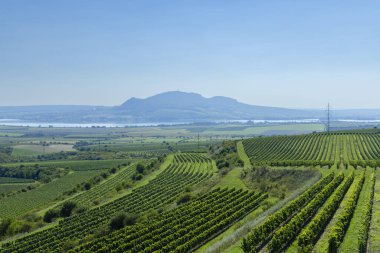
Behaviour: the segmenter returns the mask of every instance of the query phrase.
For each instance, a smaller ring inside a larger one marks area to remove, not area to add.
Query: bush
[[[90,190],[92,185],[91,184],[90,182],[86,182],[84,185],[84,189],[86,190]]]
[[[71,201],[67,201],[69,202],[65,202],[62,207],[60,211],[60,216],[63,217],[69,217],[72,213],[72,212],[76,207],[76,203]]]
[[[111,230],[117,230],[122,228],[126,226],[134,225],[137,222],[138,216],[134,214],[126,213],[121,213],[119,214],[118,214],[110,220],[109,226]]]
[[[136,168],[136,172],[142,174],[144,173],[145,169],[144,165],[140,164],[137,164]]]
[[[75,208],[75,213],[77,213],[77,214],[86,212],[88,209],[88,208],[84,206],[80,206]]]
[[[194,197],[189,193],[185,193],[183,194],[179,197],[177,201],[177,205],[183,204],[188,202]]]
[[[141,180],[143,177],[143,175],[138,173],[136,173],[132,175],[132,180],[137,181]]]
[[[0,237],[6,235],[7,231],[11,224],[12,223],[10,219],[6,219],[0,222]]]
[[[49,223],[53,221],[53,219],[59,217],[60,214],[58,210],[51,209],[47,211],[44,216],[43,219],[45,222]]]

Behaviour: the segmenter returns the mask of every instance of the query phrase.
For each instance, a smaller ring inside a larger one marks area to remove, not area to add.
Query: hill
[[[195,93],[188,93],[176,91],[159,94],[145,99],[131,98],[119,107],[114,109],[122,115],[128,115],[139,121],[168,121],[172,122],[179,121],[189,122],[198,121],[223,120],[258,119],[304,119],[304,118],[321,116],[321,112],[313,111],[288,109],[272,107],[250,105],[238,102],[237,100],[226,97],[219,96],[207,98]]]
[[[325,119],[326,114],[324,110],[313,110],[291,109],[275,107],[251,105],[243,103],[231,98],[219,96],[208,98],[203,97],[199,94],[176,91],[172,91],[163,93],[143,99],[137,98],[131,98],[121,105],[112,107],[108,106],[84,106],[66,105],[26,106],[0,107],[0,119],[14,119],[32,122],[51,123],[61,122],[66,123],[135,123],[180,122],[204,122],[234,120],[276,120]],[[358,109],[356,110],[335,110],[333,113],[334,118],[347,119],[380,119],[380,110],[373,109],[373,110]]]

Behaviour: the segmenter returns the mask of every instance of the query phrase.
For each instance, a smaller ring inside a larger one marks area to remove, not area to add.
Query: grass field
[[[46,161],[38,162],[39,165],[46,167],[63,168],[71,170],[75,170],[79,171],[84,170],[93,170],[106,169],[121,165],[129,162],[133,160],[130,159],[120,159],[116,160],[91,160],[69,161]],[[10,167],[14,167],[22,165],[28,166],[32,166],[36,164],[35,162],[26,162],[24,163],[14,163],[2,164],[5,166]]]
[[[0,185],[3,184],[21,184],[28,183],[32,183],[35,181],[32,179],[16,178],[4,177],[0,177]]]
[[[13,150],[12,155],[15,156],[31,156],[44,154],[55,153],[63,151],[64,152],[68,151],[72,151],[74,150],[72,146],[73,145],[59,144],[54,144],[46,146],[35,144],[33,145],[19,145],[13,146]]]
[[[6,195],[12,192],[17,192],[23,190],[21,189],[26,189],[30,184],[16,184],[12,183],[14,184],[0,184],[0,199],[2,194]]]
[[[240,141],[238,142],[237,143],[237,152],[239,157],[244,163],[244,169],[248,169],[252,167],[252,166],[251,162],[244,149],[244,146],[242,142]]]
[[[214,189],[218,188],[218,187],[222,188],[229,187],[246,190],[248,189],[245,184],[241,179],[241,173],[243,169],[244,168],[237,167],[229,171],[225,176],[221,178],[220,182],[216,185],[215,185]]]

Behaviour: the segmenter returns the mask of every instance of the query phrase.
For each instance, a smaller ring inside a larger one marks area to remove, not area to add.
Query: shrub
[[[71,201],[67,201],[69,202],[65,202],[62,207],[60,211],[60,216],[63,217],[69,217],[72,213],[72,212],[76,207],[76,203]]]
[[[126,213],[120,213],[113,217],[110,221],[109,226],[111,230],[117,230],[122,228],[126,226],[134,225],[136,222],[138,218],[138,216],[134,214]]]
[[[47,211],[44,216],[43,219],[45,222],[49,223],[53,221],[53,219],[59,217],[60,214],[58,210],[52,209],[51,209]]]
[[[92,185],[91,184],[90,182],[86,182],[84,185],[84,189],[86,190],[90,190]]]
[[[194,197],[189,193],[185,193],[183,194],[179,197],[177,201],[177,205],[183,204],[186,203],[192,199]]]
[[[142,174],[144,173],[145,169],[144,165],[140,164],[137,164],[136,168],[136,172]]]

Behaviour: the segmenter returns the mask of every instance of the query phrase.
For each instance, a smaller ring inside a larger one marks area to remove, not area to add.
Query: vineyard
[[[78,184],[91,178],[101,173],[103,170],[92,170],[90,171],[76,171],[53,181],[49,183],[33,189],[29,191],[19,193],[19,194],[1,199],[2,206],[0,209],[0,216],[2,219],[7,218],[14,218],[18,216],[26,213],[34,209],[42,207],[62,195],[62,193],[68,191],[72,189]]]
[[[279,252],[283,251],[292,252],[336,252],[342,248],[349,247],[350,251],[341,251],[344,252],[366,252],[373,197],[374,184],[375,180],[373,169],[366,171],[362,170],[345,174],[341,173],[335,175],[333,172],[321,180],[303,194],[269,217],[261,224],[253,229],[243,241],[242,246],[245,252],[255,252],[261,250],[272,252]],[[361,205],[357,205],[359,200]]]
[[[195,185],[211,177],[213,168],[209,162],[205,163],[194,163],[190,162],[176,163],[171,164],[155,178],[147,184],[136,189],[129,194],[109,203],[63,220],[55,227],[37,232],[23,238],[4,245],[4,252],[33,252],[62,251],[67,243],[71,241],[78,241],[95,232],[109,221],[109,218],[116,214],[121,212],[136,213],[147,211],[152,208],[157,208],[173,201],[188,187]],[[203,161],[204,157],[200,156],[195,161]],[[183,155],[180,155],[176,160],[181,159]]]
[[[284,136],[264,137],[249,139],[243,142],[246,152],[253,164],[267,164],[279,166],[296,165],[327,165],[332,166],[335,164],[350,164],[356,167],[358,165],[363,167],[368,166],[374,167],[380,165],[380,135],[375,133],[358,132],[360,133],[340,133],[326,134],[322,133],[296,136]]]
[[[128,158],[111,160],[58,161],[11,163],[3,167],[3,175],[0,179],[0,233],[3,226],[2,220],[16,224],[24,220],[36,224],[32,230],[14,234],[1,233],[0,252],[172,252],[259,252],[264,253],[287,252],[292,253],[323,252],[380,252],[380,195],[379,170],[375,167],[380,166],[380,133],[373,131],[348,131],[290,136],[257,137],[238,141],[229,140],[198,149],[196,143],[188,143],[185,150],[177,151],[166,142],[157,140],[147,143],[132,141],[130,146],[123,146],[124,139],[102,146],[92,142],[90,151],[114,152],[121,148]],[[66,205],[72,205],[75,210],[65,217],[60,214]],[[46,174],[51,181],[44,182],[37,176],[36,167]],[[60,213],[49,220],[44,220],[47,213]],[[191,146],[194,152],[185,151]]]
[[[119,172],[113,177],[98,185],[97,185],[89,190],[84,192],[83,193],[78,195],[71,199],[71,201],[73,201],[80,205],[85,206],[87,206],[96,201],[100,200],[100,199],[105,197],[109,193],[115,190],[117,186],[130,179],[132,175],[135,171],[136,165],[132,165],[121,169],[121,171]]]
[[[78,248],[73,251],[78,252],[111,252],[115,251],[124,252],[153,252],[160,250],[163,252],[187,252],[199,246],[209,238],[223,230],[235,221],[240,219],[256,208],[268,196],[258,193],[256,194],[252,192],[232,189],[219,189],[207,194],[203,195],[196,200],[182,206],[159,217],[144,224],[129,227],[106,236]]]

